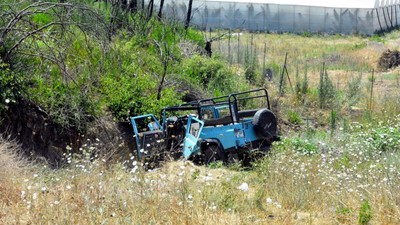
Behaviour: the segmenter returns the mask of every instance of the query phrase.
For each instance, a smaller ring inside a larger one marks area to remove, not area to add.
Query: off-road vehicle
[[[277,120],[271,109],[267,90],[263,88],[243,92],[233,93],[229,95],[219,97],[204,99],[176,106],[167,107],[161,110],[160,122],[153,114],[144,115],[133,117],[131,119],[136,140],[137,149],[139,158],[144,158],[161,159],[166,156],[170,156],[174,158],[183,157],[187,159],[200,160],[207,164],[211,162],[218,161],[246,160],[252,152],[265,153],[269,151],[272,142],[278,140],[277,131]],[[244,109],[254,105],[262,107],[253,109]]]

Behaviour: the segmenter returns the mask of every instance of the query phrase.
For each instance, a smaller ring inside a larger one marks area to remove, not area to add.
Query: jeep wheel
[[[259,109],[254,116],[252,124],[253,124],[255,132],[259,138],[264,139],[273,139],[274,135],[276,135],[277,127],[277,120],[275,116],[270,110],[266,109]]]
[[[221,161],[224,162],[226,161],[226,157],[225,155],[217,145],[207,145],[204,152],[204,163],[207,165],[213,162]]]

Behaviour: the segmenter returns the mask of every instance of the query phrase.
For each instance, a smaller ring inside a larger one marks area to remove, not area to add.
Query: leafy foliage
[[[12,71],[7,64],[3,63],[0,63],[0,115],[5,111],[8,109],[8,105],[11,104],[16,103],[20,100],[21,96],[25,95],[25,83],[26,83],[22,76]]]
[[[300,116],[296,111],[289,110],[288,113],[288,118],[289,122],[297,125],[300,125],[303,121]]]
[[[284,151],[288,149],[293,149],[294,151],[302,153],[307,155],[310,154],[314,154],[318,152],[318,147],[312,142],[307,139],[305,139],[294,137],[296,138],[288,138],[284,139],[280,142],[273,143],[277,151],[281,150]]]
[[[361,74],[355,78],[347,82],[345,92],[346,90],[346,98],[348,102],[348,107],[350,107],[356,105],[360,100],[362,95],[361,86],[361,80],[362,76]]]
[[[220,94],[228,93],[233,91],[236,86],[238,82],[238,78],[232,69],[226,66],[226,62],[218,57],[211,58],[204,56],[196,55],[191,58],[183,62],[183,67],[184,75],[183,79],[188,79],[191,85],[195,86],[200,85],[205,88],[211,91],[213,90],[220,91]]]
[[[328,107],[326,106],[332,105],[334,99],[336,95],[336,92],[331,80],[330,81],[327,70],[323,69],[320,74],[319,93],[318,91],[319,97],[320,107],[323,108]]]
[[[372,210],[368,200],[366,200],[362,205],[359,212],[359,224],[364,225],[369,224],[370,221],[372,217]]]

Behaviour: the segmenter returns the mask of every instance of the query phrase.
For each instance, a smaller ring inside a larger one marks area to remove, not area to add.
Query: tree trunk
[[[158,14],[158,20],[161,21],[162,17],[162,12],[164,4],[164,0],[161,0],[160,3],[160,8]]]
[[[150,0],[149,2],[148,9],[148,20],[150,20],[153,14],[154,0]]]
[[[189,0],[189,3],[188,8],[186,21],[185,26],[185,30],[187,30],[190,24],[191,16],[192,6],[193,0]]]
[[[124,11],[125,10],[127,9],[127,0],[122,0],[121,4]]]
[[[137,10],[137,0],[131,0],[129,4],[129,8],[131,12],[131,13],[135,13]]]
[[[158,90],[157,96],[157,100],[160,100],[161,98],[161,93],[164,81],[165,81],[165,77],[167,73],[168,65],[168,59],[165,59],[167,60],[162,63],[164,63],[163,70],[163,74]]]
[[[207,56],[211,58],[212,56],[212,47],[211,49],[212,40],[206,42],[205,50],[207,54]]]

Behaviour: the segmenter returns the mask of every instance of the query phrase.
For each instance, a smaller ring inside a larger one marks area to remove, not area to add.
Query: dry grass
[[[240,36],[239,49],[237,35],[236,33],[231,39],[230,57],[234,66],[241,68],[247,53],[256,52],[258,63],[258,78],[259,82],[255,82],[254,87],[258,87],[262,84],[269,89],[270,94],[275,101],[279,102],[279,108],[275,107],[273,110],[284,119],[289,110],[299,112],[303,120],[308,119],[319,120],[319,124],[326,127],[329,123],[329,115],[331,110],[319,110],[318,92],[322,63],[325,62],[328,74],[338,94],[333,101],[333,110],[337,111],[340,119],[350,116],[354,119],[363,121],[365,117],[370,118],[369,109],[370,111],[371,70],[375,70],[375,78],[372,102],[372,114],[381,117],[396,115],[400,110],[400,90],[400,77],[398,69],[391,71],[378,71],[377,62],[381,54],[388,49],[399,49],[400,32],[393,32],[381,37],[343,36],[338,35],[330,36],[320,36],[316,35],[309,37],[292,34],[254,34],[243,32]],[[293,92],[287,81],[285,95],[277,100],[280,75],[286,52],[288,55],[287,65],[293,88],[295,84],[296,67],[299,71],[300,83],[304,76],[304,72],[307,67],[308,85],[308,93],[300,99]],[[347,98],[347,85],[350,80],[356,79],[361,72],[362,76],[359,93],[360,99],[356,103],[350,106]],[[213,43],[213,47],[216,53],[228,56],[228,37]],[[272,69],[274,73],[272,82],[263,81],[260,74],[264,65],[268,68]],[[237,55],[239,50],[241,66],[237,65],[238,60]],[[266,55],[264,63],[264,46],[266,46]]]
[[[198,224],[352,224],[358,223],[360,207],[368,199],[371,206],[371,222],[383,224],[399,224],[400,213],[399,209],[400,193],[398,177],[400,173],[400,154],[394,150],[400,149],[400,139],[389,132],[400,133],[400,116],[384,124],[380,124],[379,129],[387,129],[387,133],[380,133],[395,145],[384,152],[380,151],[369,137],[376,128],[350,124],[349,132],[340,132],[335,136],[324,136],[302,137],[303,143],[299,145],[293,138],[286,139],[275,147],[274,154],[262,160],[251,170],[244,170],[234,166],[230,168],[214,165],[217,169],[194,165],[188,161],[167,162],[158,169],[146,171],[133,158],[123,163],[105,164],[105,160],[89,158],[89,155],[74,156],[66,155],[71,164],[62,169],[52,170],[42,165],[27,166],[7,151],[17,147],[7,142],[2,141],[0,154],[2,175],[0,181],[1,192],[0,223],[5,224]],[[314,154],[309,154],[309,149],[315,150]],[[303,144],[311,143],[315,148]]]

